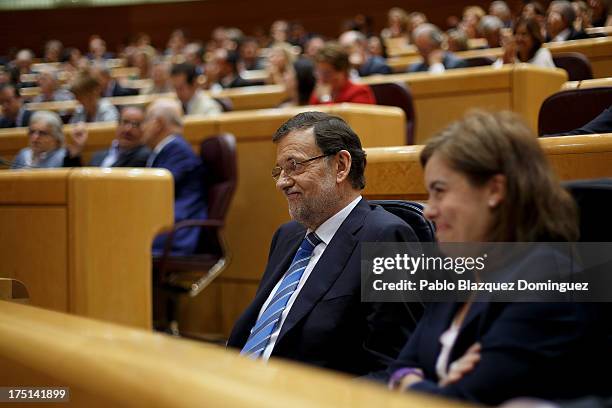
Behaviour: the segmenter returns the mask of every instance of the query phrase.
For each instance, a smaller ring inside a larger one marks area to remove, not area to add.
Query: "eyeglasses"
[[[139,128],[141,126],[142,122],[138,121],[122,120],[120,122],[121,127],[122,126],[127,126],[135,128]]]
[[[40,136],[49,136],[50,134],[51,133],[43,130],[33,129],[29,129],[28,132],[29,135],[33,135],[37,134]]]
[[[276,166],[272,169],[272,177],[276,182],[280,177],[281,173],[284,171],[285,176],[289,177],[293,175],[297,175],[301,173],[305,170],[306,164],[315,160],[336,154],[334,153],[328,153],[322,155],[311,158],[301,161],[297,161],[294,159],[289,159],[284,167]]]

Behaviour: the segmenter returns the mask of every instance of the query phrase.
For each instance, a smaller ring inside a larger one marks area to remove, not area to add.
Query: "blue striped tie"
[[[313,231],[305,237],[296,253],[290,266],[275,294],[265,310],[255,324],[252,329],[248,339],[240,354],[256,359],[261,356],[277,326],[291,296],[298,286],[303,273],[307,266],[312,255],[314,248],[322,241]]]

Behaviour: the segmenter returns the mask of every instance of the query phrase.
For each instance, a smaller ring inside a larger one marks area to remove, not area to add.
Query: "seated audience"
[[[546,21],[547,36],[546,39],[547,42],[556,42],[580,39],[588,38],[588,35],[583,31],[576,31],[574,24],[576,16],[574,9],[569,1],[565,0],[555,0],[550,3],[547,14]]]
[[[408,15],[404,9],[397,7],[393,7],[388,11],[387,18],[387,27],[382,30],[380,34],[381,38],[385,39],[396,38],[406,38],[406,42],[408,42],[409,29]]]
[[[481,19],[485,14],[484,10],[478,6],[469,6],[464,8],[462,19],[459,24],[458,28],[465,32],[469,39],[473,39],[478,37],[478,27]]]
[[[408,30],[410,42],[414,44],[414,30],[423,24],[428,23],[428,20],[425,14],[420,12],[411,12],[408,16]]]
[[[356,31],[345,31],[339,38],[339,42],[349,54],[349,60],[353,68],[357,70],[359,76],[363,77],[376,74],[391,74],[392,72],[391,68],[387,65],[385,59],[381,57],[369,54],[367,40],[363,33]]]
[[[372,36],[368,38],[368,51],[370,55],[376,56],[384,58],[387,58],[387,55],[385,47],[380,37],[376,36]]]
[[[144,94],[156,94],[172,92],[173,90],[172,85],[170,82],[170,66],[167,62],[163,61],[155,61],[151,69],[151,79],[153,84],[152,87],[141,93]]]
[[[366,162],[359,138],[341,118],[318,112],[304,112],[290,119],[276,131],[272,141],[277,145],[276,167],[272,170],[277,189],[285,195],[292,221],[281,226],[273,237],[267,265],[256,297],[236,323],[228,340],[228,346],[239,349],[244,356],[265,361],[276,358],[285,358],[328,369],[359,375],[378,369],[392,360],[421,315],[422,306],[410,308],[404,303],[361,303],[361,242],[417,241],[412,228],[399,218],[362,198],[361,191],[365,185],[364,173]]]
[[[497,405],[513,397],[521,396],[555,400],[572,398],[609,391],[609,381],[596,369],[584,370],[586,360],[607,368],[611,349],[606,338],[610,323],[602,320],[598,304],[590,303],[513,302],[495,302],[495,294],[474,293],[465,303],[430,303],[414,334],[386,373],[390,389],[425,392],[490,405]],[[429,141],[420,154],[429,200],[424,214],[437,225],[436,235],[439,242],[572,242],[578,239],[577,209],[571,197],[560,185],[532,131],[515,115],[507,112],[492,114],[478,112],[452,124]],[[538,247],[503,267],[515,277],[526,278],[535,269],[559,273],[559,265],[570,266],[572,261],[558,249]],[[567,374],[578,372],[580,378]]]
[[[101,90],[102,89],[99,81],[91,75],[90,71],[81,71],[76,77],[72,83],[71,90],[80,104],[75,110],[70,120],[70,123],[87,122],[109,122],[118,120],[119,114],[116,108],[106,99],[100,98]]]
[[[348,53],[337,43],[331,42],[326,44],[324,48],[319,51],[316,58],[316,85],[309,102],[311,104],[326,104],[348,102],[370,104],[375,104],[376,102],[373,92],[367,85],[357,84],[350,81],[349,76],[350,63]]]
[[[23,49],[18,52],[14,61],[10,64],[10,68],[11,82],[17,85],[21,88],[28,87],[32,87],[36,86],[36,83],[32,81],[23,81],[22,75],[27,75],[32,74],[32,67],[34,55],[32,51],[28,49]]]
[[[487,44],[489,48],[496,48],[501,47],[501,40],[502,36],[501,31],[504,26],[502,20],[495,16],[487,15],[481,18],[480,23],[478,29],[481,36],[487,40]]]
[[[120,119],[117,126],[116,133],[116,138],[112,142],[110,148],[102,151],[95,152],[91,160],[89,161],[88,166],[103,167],[145,167],[150,151],[144,144],[142,138],[142,124],[144,117],[144,113],[142,108],[134,106],[127,106],[122,109]],[[65,155],[63,167],[78,167],[82,165],[81,155],[88,138],[88,133],[85,126],[74,126],[72,133],[72,142],[67,145],[68,154]]]
[[[65,154],[64,143],[64,137],[62,129],[63,124],[60,118],[56,113],[47,111],[37,111],[32,116],[28,130],[29,142],[29,147],[20,150],[14,160],[12,167],[13,169],[28,168],[47,168],[62,167]]]
[[[43,61],[47,63],[54,63],[61,62],[63,55],[63,44],[58,40],[50,40],[45,43]]]
[[[266,83],[273,84],[284,85],[288,96],[286,103],[294,105],[298,104],[297,83],[297,77],[293,62],[295,58],[290,49],[281,45],[275,45],[269,50],[267,73]]]
[[[222,109],[218,102],[211,98],[198,88],[197,79],[197,73],[195,67],[190,64],[182,63],[173,66],[171,72],[171,79],[174,90],[183,108],[184,113],[190,115],[194,114],[207,115],[221,113]]]
[[[217,49],[214,53],[212,64],[210,65],[210,69],[207,69],[207,74],[210,84],[211,89],[218,90],[225,88],[232,88],[250,86],[254,84],[242,78],[239,73],[238,64],[238,53],[235,51],[229,51],[226,49]]]
[[[447,48],[449,52],[456,52],[465,51],[469,49],[468,44],[468,39],[466,35],[462,30],[454,28],[447,31]]]
[[[204,48],[202,44],[198,42],[194,42],[186,45],[183,49],[183,54],[185,58],[185,62],[194,66],[196,70],[197,75],[203,75],[205,72],[205,65],[204,56],[205,52]]]
[[[422,62],[409,65],[408,72],[425,72],[438,73],[443,72],[448,69],[462,68],[468,66],[465,61],[455,56],[452,52],[442,50],[443,34],[436,26],[426,23],[418,26],[413,32],[414,42],[423,60]]]
[[[260,70],[265,69],[265,60],[259,56],[259,47],[258,43],[256,39],[252,37],[245,37],[242,41],[239,47],[239,53],[240,57],[239,68],[240,71],[249,70]]]
[[[44,102],[61,101],[74,100],[75,98],[73,94],[69,90],[59,87],[58,75],[56,70],[50,69],[44,69],[39,72],[37,81],[40,88],[40,93],[32,99],[32,102]]]
[[[510,36],[504,37],[503,42],[504,52],[503,57],[495,61],[493,66],[498,67],[504,64],[510,64],[520,62],[533,64],[541,67],[554,68],[555,66],[550,51],[542,46],[543,39],[541,35],[540,27],[535,19],[522,18],[515,24],[514,37]]]
[[[89,44],[89,52],[87,55],[87,57],[90,61],[102,64],[108,59],[110,59],[114,57],[113,53],[107,52],[106,43],[101,37],[97,35],[92,35]]]
[[[164,55],[171,57],[175,57],[181,55],[186,44],[187,44],[187,40],[185,32],[181,29],[176,29],[171,33],[167,43],[167,47],[164,53]]]
[[[144,143],[152,150],[145,167],[164,168],[171,172],[174,180],[174,207],[175,223],[188,219],[205,219],[207,215],[207,207],[204,180],[204,166],[202,162],[182,136],[183,126],[181,107],[178,101],[162,98],[155,101],[148,107],[142,127]],[[175,235],[171,253],[178,255],[189,255],[195,251],[199,236],[199,228],[188,228],[178,231]],[[165,236],[158,236],[153,243],[153,253],[162,253],[165,243]]]
[[[0,105],[1,109],[0,124],[0,128],[6,128],[23,127],[28,126],[30,120],[31,112],[25,108],[18,88],[14,85],[9,83],[0,85]]]
[[[119,84],[119,82],[112,77],[110,69],[103,65],[97,65],[91,66],[90,71],[91,75],[99,82],[101,91],[100,97],[113,97],[137,95],[138,91],[137,89],[127,88]]]
[[[513,20],[511,11],[508,5],[505,1],[501,0],[496,0],[491,3],[489,7],[489,15],[499,18],[502,23],[504,28],[513,28]]]

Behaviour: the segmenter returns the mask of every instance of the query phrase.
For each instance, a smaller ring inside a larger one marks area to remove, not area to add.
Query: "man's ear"
[[[337,166],[336,179],[337,183],[340,183],[347,179],[350,172],[351,167],[352,163],[352,158],[350,154],[347,150],[341,150],[336,154]]]

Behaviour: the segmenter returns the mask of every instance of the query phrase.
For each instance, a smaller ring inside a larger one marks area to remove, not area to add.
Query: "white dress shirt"
[[[345,207],[327,220],[318,227],[315,232],[322,241],[321,243],[314,248],[313,253],[296,289],[291,296],[286,307],[282,313],[279,323],[272,334],[268,343],[262,355],[262,360],[267,361],[270,357],[283,324],[292,306],[315,266],[337,231],[341,225],[363,197],[359,196]],[[276,293],[285,275],[280,279],[261,308],[257,319],[259,319]],[[309,229],[306,234],[311,232]]]

